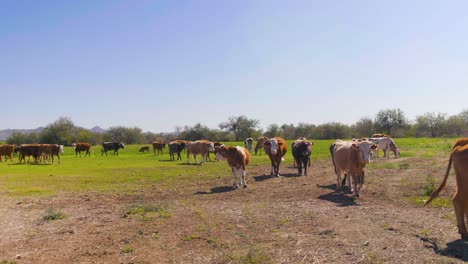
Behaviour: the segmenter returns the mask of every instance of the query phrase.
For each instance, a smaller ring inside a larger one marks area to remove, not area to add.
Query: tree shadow
[[[195,195],[211,194],[220,193],[230,192],[236,190],[233,186],[221,186],[217,187],[211,188],[210,192],[200,191],[195,192]]]
[[[355,206],[357,205],[352,197],[349,197],[345,195],[345,194],[341,192],[333,191],[333,192],[323,195],[321,195],[317,198],[319,199],[329,201],[334,203],[342,207],[351,206]]]

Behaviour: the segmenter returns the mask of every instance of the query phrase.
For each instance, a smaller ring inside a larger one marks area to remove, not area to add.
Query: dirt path
[[[334,192],[335,179],[327,160],[314,162],[309,176],[297,177],[294,168],[282,167],[283,177],[273,178],[262,174],[269,168],[262,166],[249,168],[250,181],[247,189],[234,190],[230,189],[232,178],[227,167],[226,174],[215,181],[203,181],[185,186],[159,186],[155,184],[152,189],[131,195],[111,193],[62,194],[45,198],[22,198],[2,197],[0,204],[0,260],[12,260],[18,263],[382,263],[454,263],[468,260],[468,245],[458,239],[452,208],[425,208],[406,202],[405,198],[415,194],[426,174],[441,175],[445,168],[428,167],[427,161],[415,159],[377,161],[382,163],[401,162],[411,163],[410,168],[402,169],[388,168],[370,169],[366,170],[367,183],[361,194],[361,198],[353,200],[350,195]],[[65,219],[48,222],[42,219],[48,207],[65,213]],[[146,213],[130,212],[137,205],[157,207],[159,211]],[[446,197],[454,186],[449,186]]]

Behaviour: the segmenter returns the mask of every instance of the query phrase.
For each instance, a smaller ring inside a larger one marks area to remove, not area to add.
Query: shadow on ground
[[[232,191],[237,190],[231,186],[221,186],[219,187],[215,187],[210,190],[210,192],[199,191],[193,194],[197,195],[208,194],[223,193]]]

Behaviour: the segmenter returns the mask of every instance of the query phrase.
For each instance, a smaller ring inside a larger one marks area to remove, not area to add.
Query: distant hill
[[[11,135],[15,132],[19,132],[27,134],[28,133],[39,133],[43,131],[44,127],[37,127],[39,128],[31,129],[8,129],[0,130],[0,140],[5,140]]]
[[[4,141],[5,140],[9,137],[15,132],[19,132],[27,134],[32,133],[39,133],[43,131],[44,129],[44,127],[37,127],[39,128],[31,129],[8,129],[0,130],[0,141]],[[99,126],[95,126],[89,130],[95,133],[103,133],[107,131]]]

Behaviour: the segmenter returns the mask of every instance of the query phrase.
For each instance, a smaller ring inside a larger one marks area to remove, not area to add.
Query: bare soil
[[[160,186],[154,183],[153,188],[134,194],[104,193],[65,193],[51,197],[14,197],[2,196],[0,200],[0,261],[7,260],[18,263],[384,263],[456,263],[468,260],[468,244],[459,239],[452,206],[439,208],[425,207],[412,202],[414,196],[420,195],[420,190],[429,177],[434,177],[437,187],[445,173],[447,159],[400,158],[375,161],[383,168],[366,168],[366,182],[359,199],[352,199],[352,194],[335,191],[336,179],[329,160],[314,161],[307,176],[296,176],[297,170],[286,162],[281,165],[282,178],[265,175],[270,169],[266,166],[252,166],[248,168],[249,187],[245,189],[231,189],[232,177],[227,164],[225,174],[214,181],[194,179],[193,184],[174,186]],[[164,213],[130,214],[129,209],[138,204],[160,205]],[[63,220],[47,221],[42,219],[49,207],[61,211],[65,216]],[[452,175],[441,197],[450,197],[454,190],[454,180]],[[384,165],[395,163],[404,164],[398,168]]]

